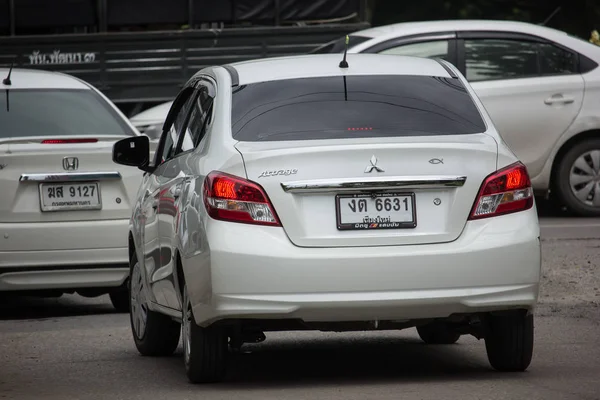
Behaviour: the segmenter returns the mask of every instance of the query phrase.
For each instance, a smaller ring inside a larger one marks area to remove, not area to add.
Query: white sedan
[[[91,297],[109,293],[114,306],[120,310],[129,310],[126,282],[129,274],[128,261],[127,230],[132,207],[143,174],[137,169],[112,163],[112,145],[119,139],[135,137],[139,134],[122,113],[98,90],[78,79],[64,74],[20,69],[0,69],[0,291],[49,295],[77,292],[81,295]]]
[[[600,47],[557,30],[542,26],[513,21],[450,20],[402,23],[378,27],[356,32],[349,36],[349,53],[369,53],[442,58],[454,64],[463,73],[486,108],[504,140],[528,168],[534,190],[541,195],[551,192],[551,196],[580,216],[600,216],[600,87]],[[339,53],[344,50],[345,37],[316,49],[314,53]]]
[[[538,219],[528,172],[499,137],[494,125],[462,74],[448,62],[420,58],[361,54],[349,55],[346,68],[338,55],[317,55],[267,59],[206,68],[198,72],[181,91],[171,107],[154,161],[148,155],[149,140],[146,136],[124,139],[115,144],[113,156],[117,163],[139,167],[146,172],[134,207],[129,239],[131,275],[131,324],[134,341],[141,355],[172,355],[182,334],[186,372],[191,382],[213,382],[222,378],[228,361],[228,348],[237,349],[244,343],[264,340],[264,331],[308,329],[341,331],[416,328],[424,342],[434,344],[455,343],[463,333],[485,338],[490,364],[499,371],[524,371],[530,363],[533,349],[533,312],[538,296],[541,263]]]

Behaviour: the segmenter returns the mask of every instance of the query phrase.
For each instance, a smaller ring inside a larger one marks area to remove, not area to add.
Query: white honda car
[[[171,107],[154,161],[148,157],[148,136],[127,138],[115,143],[113,157],[117,163],[138,167],[146,172],[134,206],[129,239],[131,274],[131,326],[135,343],[141,355],[172,355],[182,335],[186,372],[191,382],[212,382],[222,379],[228,360],[228,348],[237,349],[244,343],[264,340],[264,331],[308,329],[339,331],[416,328],[423,341],[433,344],[455,343],[463,333],[485,338],[489,361],[497,371],[523,371],[529,366],[533,348],[533,310],[537,300],[541,265],[538,221],[528,171],[500,138],[488,114],[461,73],[449,63],[430,59],[367,54],[348,55],[346,67],[338,54],[264,59],[202,69],[186,84]]]
[[[77,292],[81,295],[91,297],[109,293],[114,306],[119,310],[129,310],[126,282],[129,272],[126,239],[133,201],[143,174],[136,168],[115,165],[112,161],[112,147],[115,141],[140,135],[127,119],[108,99],[92,86],[74,77],[58,73],[20,69],[0,69],[0,291],[52,295]]]
[[[528,169],[535,192],[541,195],[551,192],[551,197],[581,216],[600,216],[600,87],[600,47],[560,31],[543,26],[513,21],[467,20],[411,22],[377,27],[352,33],[349,37],[349,53],[368,53],[442,58],[454,64],[467,79],[487,110],[502,137]],[[344,51],[345,37],[316,49],[314,53],[340,53]]]

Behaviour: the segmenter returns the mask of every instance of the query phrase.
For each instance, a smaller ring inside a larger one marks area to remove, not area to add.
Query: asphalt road
[[[265,343],[245,347],[247,353],[234,356],[235,363],[225,383],[200,387],[188,384],[184,374],[181,347],[173,357],[154,359],[139,356],[132,343],[127,314],[114,313],[106,296],[94,300],[69,295],[58,299],[0,298],[0,399],[145,399],[285,399],[361,399],[600,399],[600,220],[554,217],[541,218],[544,262],[544,278],[541,290],[540,306],[536,312],[536,346],[531,368],[525,373],[503,374],[493,371],[488,365],[483,342],[464,335],[455,346],[428,346],[421,343],[413,329],[399,332],[337,334],[298,332],[268,334]]]

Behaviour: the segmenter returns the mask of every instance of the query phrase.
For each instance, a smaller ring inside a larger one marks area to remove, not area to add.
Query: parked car
[[[137,114],[130,118],[130,122],[134,125],[139,132],[150,137],[153,140],[158,140],[162,132],[162,128],[168,112],[171,107],[173,102],[169,101],[147,109]]]
[[[135,166],[146,172],[135,202],[129,236],[131,277],[131,323],[134,342],[140,354],[158,356],[173,354],[182,335],[185,368],[191,382],[213,382],[222,379],[228,360],[228,349],[265,339],[264,331],[307,329],[339,331],[416,328],[425,343],[455,343],[463,333],[485,339],[490,364],[499,371],[524,371],[530,363],[533,347],[533,309],[537,301],[541,263],[538,219],[527,169],[501,140],[487,112],[460,71],[447,61],[357,53],[348,56],[346,68],[339,55],[329,54],[251,61],[202,69],[182,89],[169,112],[154,161],[148,161],[148,136],[126,138],[114,144],[114,160],[122,165]]]
[[[514,21],[465,20],[402,23],[358,31],[349,35],[349,53],[369,53],[442,58],[454,64],[466,77],[486,108],[504,140],[528,168],[534,189],[538,194],[546,195],[550,192],[554,198],[580,216],[600,216],[600,84],[600,48],[586,41],[547,27]],[[314,53],[339,53],[344,51],[345,41],[344,37],[317,48]]]
[[[44,295],[76,292],[89,297],[109,293],[113,305],[119,310],[129,310],[126,282],[129,272],[126,240],[133,202],[141,180],[141,172],[135,168],[117,165],[112,162],[112,146],[116,140],[140,136],[127,119],[103,94],[88,84],[74,77],[59,73],[21,69],[0,69],[0,147],[0,279],[0,291],[27,292]]]

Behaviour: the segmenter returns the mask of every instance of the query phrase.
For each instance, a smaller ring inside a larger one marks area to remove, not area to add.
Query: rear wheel
[[[213,326],[204,328],[197,325],[194,318],[190,302],[187,293],[187,289],[184,285],[184,301],[182,331],[182,336],[185,368],[189,380],[193,383],[212,383],[221,381],[225,375],[228,358],[228,337],[225,331],[219,327]]]
[[[139,352],[145,356],[165,356],[172,355],[179,343],[181,327],[180,324],[174,321],[169,317],[162,314],[151,311],[148,307],[148,301],[146,297],[146,290],[144,286],[144,281],[141,272],[141,267],[134,256],[132,260],[130,288],[130,321],[135,344]]]
[[[577,144],[567,151],[559,163],[554,185],[560,200],[571,210],[575,213],[581,216],[600,216],[600,139],[590,139]]]
[[[420,337],[425,343],[430,344],[452,344],[457,342],[461,335],[457,332],[453,330],[445,323],[436,321],[432,323],[425,325],[417,327],[417,331]]]
[[[534,332],[533,315],[525,312],[521,312],[509,315],[490,315],[487,321],[488,327],[485,339],[485,343],[489,362],[493,368],[499,371],[525,371],[530,364],[533,354]]]

